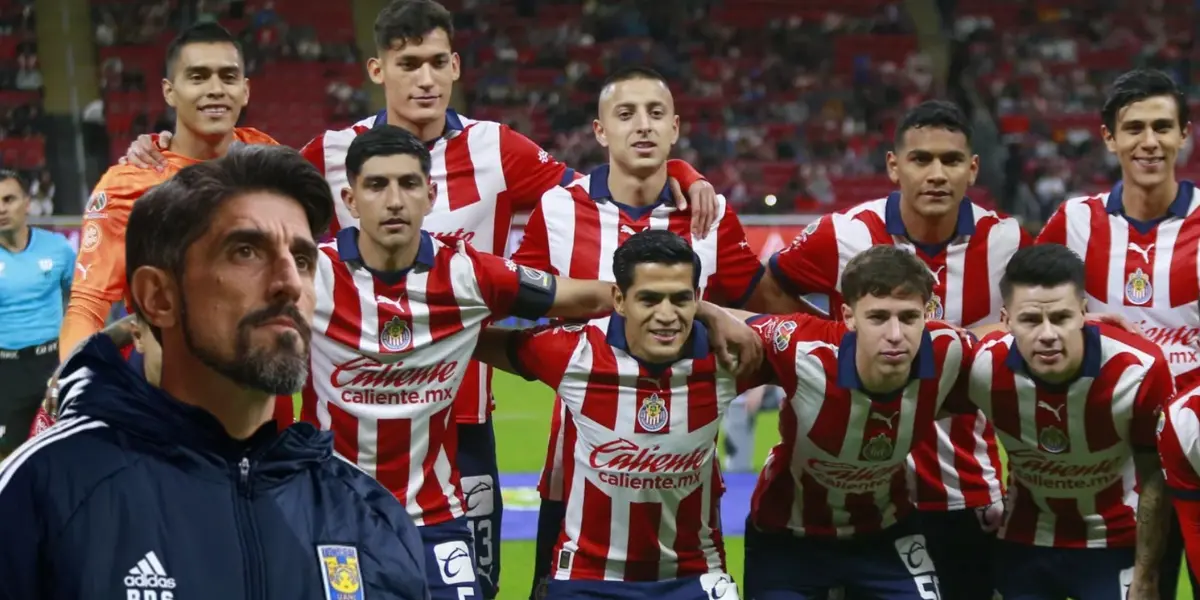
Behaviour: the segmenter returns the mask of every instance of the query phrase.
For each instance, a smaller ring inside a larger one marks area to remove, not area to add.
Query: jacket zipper
[[[267,596],[261,545],[253,513],[253,490],[250,479],[252,465],[248,456],[243,456],[238,463],[238,483],[235,495],[235,512],[243,554],[247,585],[246,596],[247,600],[265,600]]]

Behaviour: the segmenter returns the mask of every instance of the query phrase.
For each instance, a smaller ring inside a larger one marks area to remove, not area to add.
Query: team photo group
[[[958,105],[941,99],[919,103],[899,120],[885,166],[896,191],[820,217],[765,261],[751,248],[736,210],[692,164],[671,157],[681,134],[671,81],[652,69],[633,65],[609,73],[595,100],[592,130],[608,164],[580,174],[507,125],[457,114],[448,104],[460,72],[452,13],[433,0],[392,0],[374,21],[376,53],[364,66],[388,106],[348,128],[321,132],[297,151],[238,121],[252,95],[240,44],[216,22],[182,30],[167,49],[163,96],[177,116],[173,132],[141,136],[101,179],[87,203],[78,253],[58,234],[27,225],[29,190],[18,174],[0,171],[0,250],[16,258],[0,275],[22,279],[62,326],[3,334],[0,385],[21,400],[0,410],[0,598],[179,600],[195,598],[370,600],[556,599],[753,600],[1175,600],[1200,560],[1200,193],[1174,170],[1191,128],[1188,99],[1169,75],[1139,68],[1111,81],[1100,117],[1102,142],[1120,164],[1121,180],[1106,193],[1066,200],[1037,234],[966,197],[981,170],[971,123]],[[543,454],[535,562],[501,567],[502,501],[493,419],[509,399],[492,391],[496,369],[545,385],[556,397],[544,406],[550,439],[528,439],[522,452]],[[740,576],[730,574],[721,511],[727,489],[717,448],[722,420],[738,395],[769,384],[785,392],[772,446],[750,498]],[[505,258],[515,215],[530,213],[519,246]],[[129,316],[109,322],[118,304]]]

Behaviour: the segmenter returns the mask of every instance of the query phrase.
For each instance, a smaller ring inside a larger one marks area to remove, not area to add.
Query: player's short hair
[[[1083,260],[1073,251],[1064,245],[1052,243],[1045,243],[1025,247],[1019,250],[1011,257],[999,282],[999,286],[1003,302],[1007,306],[1012,297],[1015,286],[1055,287],[1069,283],[1074,285],[1081,298],[1085,293],[1085,268]]]
[[[133,273],[142,266],[159,267],[182,279],[186,253],[190,246],[207,232],[218,209],[227,201],[243,193],[267,191],[291,198],[302,206],[315,240],[328,229],[333,215],[334,200],[324,176],[296,150],[282,146],[251,145],[235,147],[223,157],[186,167],[171,178],[153,188],[135,202],[130,214],[125,234],[126,286],[131,290]],[[136,300],[133,307],[139,317],[146,319]]]
[[[669,89],[669,84],[664,76],[657,71],[651,68],[643,66],[627,66],[616,70],[609,74],[600,87],[602,97],[605,91],[611,86],[618,83],[635,80],[648,80],[660,82]],[[599,99],[596,107],[599,111]]]
[[[29,196],[30,192],[30,187],[26,177],[17,171],[9,169],[0,169],[0,182],[11,180],[15,181],[18,185],[21,191],[24,196]]]
[[[1111,132],[1115,132],[1118,113],[1128,105],[1153,97],[1166,96],[1173,98],[1177,107],[1178,124],[1180,128],[1190,122],[1190,109],[1187,99],[1175,81],[1168,75],[1160,70],[1140,68],[1125,72],[1113,82],[1101,111],[1102,124]]]
[[[349,180],[352,185],[361,173],[363,166],[370,158],[382,156],[407,155],[415,157],[419,161],[422,172],[428,181],[431,174],[431,157],[429,149],[411,132],[400,127],[389,125],[384,125],[374,128],[356,137],[349,146],[346,158],[346,167]]]
[[[686,240],[671,231],[665,230],[648,229],[631,236],[616,249],[613,258],[613,272],[618,288],[624,293],[633,285],[636,267],[641,264],[660,264],[664,265],[691,264],[693,268],[693,288],[698,288],[701,269],[700,259]]]
[[[921,103],[907,112],[895,130],[894,147],[898,148],[902,147],[905,133],[911,129],[928,128],[933,128],[962,133],[970,147],[973,132],[969,120],[959,106],[951,102],[943,100],[929,100]]]
[[[453,14],[441,4],[433,0],[392,0],[377,16],[374,25],[374,36],[377,49],[383,51],[391,48],[394,43],[399,42],[404,45],[411,41],[419,45],[426,35],[438,29],[444,30],[451,41],[454,36]]]
[[[227,43],[233,45],[237,50],[239,61],[244,64],[244,54],[240,42],[226,29],[217,23],[211,22],[203,22],[192,25],[181,31],[170,43],[167,48],[164,77],[172,79],[176,65],[184,47],[191,44],[204,43]]]
[[[927,265],[910,252],[892,245],[876,245],[858,254],[847,263],[840,281],[844,303],[852,306],[864,296],[886,297],[904,297],[918,295],[925,304],[932,296],[935,280]]]

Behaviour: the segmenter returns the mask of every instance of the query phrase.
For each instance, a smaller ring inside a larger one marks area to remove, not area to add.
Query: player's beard
[[[311,329],[295,305],[273,306],[250,313],[241,319],[237,324],[234,354],[231,360],[226,361],[215,352],[197,343],[193,335],[186,300],[182,306],[182,315],[184,339],[190,351],[205,365],[243,387],[278,395],[293,394],[301,390],[308,376]],[[274,349],[251,348],[250,340],[252,327],[280,316],[292,318],[298,331],[279,333],[274,340]],[[302,342],[302,350],[292,351],[297,334]]]

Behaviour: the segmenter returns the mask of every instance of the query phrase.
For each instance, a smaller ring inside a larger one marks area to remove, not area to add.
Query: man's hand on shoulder
[[[698,180],[690,186],[685,197],[682,191],[680,182],[674,178],[669,178],[669,183],[672,195],[679,210],[687,209],[690,203],[692,214],[692,219],[691,223],[693,236],[697,239],[704,239],[717,219],[718,207],[715,187],[706,180]]]
[[[118,163],[123,165],[127,164],[142,169],[153,169],[160,172],[164,170],[167,164],[167,160],[162,151],[169,149],[173,135],[167,131],[163,131],[155,136],[151,134],[141,134],[132,142],[125,155],[119,159]]]

